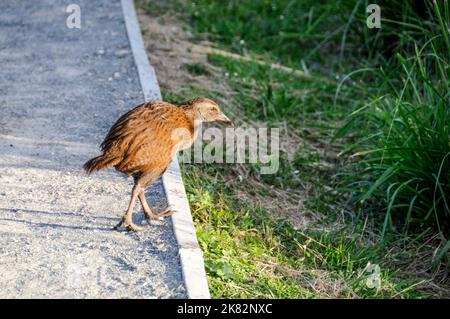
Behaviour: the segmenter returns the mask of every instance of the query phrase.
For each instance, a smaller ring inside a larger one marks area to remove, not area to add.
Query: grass
[[[336,89],[337,83],[333,84],[299,78],[300,77],[281,71],[273,70],[268,66],[259,65],[252,62],[243,62],[224,57],[212,55],[209,61],[214,65],[221,67],[232,88],[238,95],[236,99],[238,103],[246,106],[243,110],[247,118],[271,124],[277,124],[283,121],[299,127],[333,128],[337,120],[341,120],[346,111],[345,106],[339,104],[330,108],[329,106],[333,105],[334,93]]]
[[[206,39],[215,43],[222,47],[237,53],[250,53],[264,55],[269,54],[278,61],[297,63],[299,56],[305,56],[310,53],[310,47],[316,47],[322,40],[321,33],[328,33],[330,27],[340,29],[344,21],[340,19],[338,13],[345,7],[347,11],[352,9],[351,1],[340,1],[318,4],[311,1],[279,1],[275,2],[266,0],[258,1],[233,1],[171,1],[163,4],[159,3],[152,4],[146,3],[147,8],[155,12],[165,12],[169,10],[178,10],[182,8],[187,15],[196,40],[202,40]],[[338,40],[340,35],[336,32],[326,37]],[[330,20],[330,16],[336,16]]]
[[[369,202],[367,206],[372,209],[377,208],[386,210],[383,225],[383,235],[389,229],[407,232],[408,230],[417,231],[417,228],[432,227],[448,235],[450,212],[448,197],[450,189],[450,146],[448,141],[450,122],[449,96],[446,78],[433,83],[420,79],[419,72],[424,72],[421,58],[417,57],[414,61],[403,60],[402,65],[405,69],[405,77],[411,78],[398,95],[387,95],[373,100],[373,103],[354,112],[352,116],[352,122],[363,116],[368,118],[370,127],[366,131],[374,132],[350,147],[354,157],[363,157],[356,164],[356,172],[349,173],[344,181],[354,196],[353,201],[362,203],[373,198],[381,199],[377,205]],[[418,98],[404,98],[408,94],[414,95]],[[367,107],[372,109],[367,113]]]
[[[444,42],[433,43],[434,51],[414,51],[425,47],[427,40],[422,31],[428,29],[432,38],[448,20],[448,7],[440,8],[444,18],[418,24],[423,7],[415,2],[402,7],[400,0],[380,3],[385,12],[382,32],[365,28],[365,1],[200,1],[192,2],[178,1],[144,1],[140,5],[152,15],[176,14],[192,34],[192,41],[249,57],[251,61],[218,54],[209,54],[207,63],[186,62],[182,68],[189,76],[206,78],[211,84],[205,87],[192,80],[181,87],[162,87],[164,99],[175,102],[198,96],[208,96],[220,102],[239,125],[280,127],[282,135],[280,170],[275,175],[261,175],[257,165],[239,165],[211,164],[183,165],[183,175],[201,246],[205,254],[206,269],[213,297],[240,298],[425,298],[445,296],[448,288],[446,255],[450,245],[442,240],[443,233],[427,223],[443,212],[445,220],[448,170],[445,154],[448,150],[448,94],[445,89],[448,84],[448,59],[439,59],[440,66],[431,60],[446,53]],[[381,289],[371,288],[367,284],[374,264],[380,266]],[[274,62],[290,68],[278,69],[269,67]],[[428,78],[430,65],[436,67],[432,80]],[[432,209],[431,214],[416,215],[427,207]],[[416,196],[412,206],[409,188],[413,188]],[[342,82],[342,72],[352,73],[349,78]],[[411,49],[411,39],[416,39],[413,54],[408,53]],[[303,70],[308,76],[299,76],[294,70]],[[403,28],[400,34],[395,24],[393,20]],[[408,224],[405,216],[416,223]],[[219,89],[212,83],[220,83]]]
[[[185,167],[184,179],[196,224],[199,240],[205,255],[206,267],[211,291],[214,297],[229,298],[348,298],[362,297],[379,298],[396,296],[405,298],[422,296],[408,289],[414,282],[394,280],[396,273],[384,267],[386,250],[379,244],[367,245],[366,241],[356,239],[361,234],[354,234],[355,238],[348,237],[345,230],[339,229],[328,232],[307,230],[303,231],[296,230],[285,220],[271,217],[263,210],[247,205],[237,204],[232,191],[225,184],[219,184],[196,170],[205,168]],[[367,287],[366,283],[370,276],[366,269],[370,263],[381,265],[381,289]]]
[[[355,144],[350,145],[348,152],[354,157],[361,158],[344,180],[345,187],[344,192],[352,194],[352,201],[361,207],[364,213],[380,215],[379,211],[385,211],[382,223],[382,237],[389,231],[405,233],[419,233],[429,228],[445,238],[450,237],[450,208],[448,199],[450,194],[450,117],[448,84],[450,83],[448,58],[450,53],[450,47],[448,43],[450,19],[448,2],[444,0],[442,8],[436,3],[424,2],[429,9],[430,20],[421,20],[419,16],[412,14],[406,21],[421,31],[419,40],[414,42],[415,46],[406,45],[390,63],[392,68],[389,72],[381,68],[373,73],[379,83],[376,94],[369,94],[369,102],[352,113],[349,121],[338,134],[353,132],[360,135]],[[445,250],[440,256],[445,257]]]
[[[201,64],[197,63],[193,63],[191,64],[185,64],[184,66],[187,71],[191,74],[195,76],[204,75],[208,75],[209,73],[209,72],[205,66]]]

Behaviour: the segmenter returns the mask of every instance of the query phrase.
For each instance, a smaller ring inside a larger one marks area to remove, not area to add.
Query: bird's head
[[[220,109],[217,103],[210,99],[206,98],[197,98],[184,103],[192,108],[195,120],[203,122],[210,122],[215,121],[222,122],[229,125],[234,126],[230,120]]]

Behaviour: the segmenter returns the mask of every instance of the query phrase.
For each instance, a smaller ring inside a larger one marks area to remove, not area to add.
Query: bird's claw
[[[140,227],[132,223],[126,226],[126,227],[128,231],[139,232],[145,231],[143,227]]]
[[[121,227],[125,227],[127,231],[139,232],[144,231],[144,227],[140,227],[131,222],[129,222],[124,219],[122,219],[120,223],[116,225],[116,226],[112,229],[117,230]]]
[[[168,217],[174,214],[175,212],[173,209],[169,208],[168,208],[163,211],[163,212],[156,214],[152,212],[153,213],[147,213],[145,214],[147,219],[156,220],[162,220],[165,218],[163,217]]]
[[[160,217],[168,217],[174,214],[176,211],[169,207],[170,208],[165,209],[165,210],[158,214],[156,214]]]

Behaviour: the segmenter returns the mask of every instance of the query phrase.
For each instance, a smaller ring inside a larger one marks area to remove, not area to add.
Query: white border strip
[[[197,240],[195,228],[191,214],[177,158],[175,156],[169,168],[163,176],[162,180],[168,203],[175,212],[172,216],[172,220],[175,236],[179,246],[179,253],[185,287],[189,298],[193,299],[210,298],[207,280],[204,265],[203,254],[200,248]],[[138,71],[139,77],[145,100],[161,100],[162,98],[154,69],[149,63],[143,42],[133,0],[121,0],[124,17],[128,36],[134,58]]]

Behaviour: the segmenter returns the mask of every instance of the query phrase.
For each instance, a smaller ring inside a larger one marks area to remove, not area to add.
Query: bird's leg
[[[135,184],[133,187],[130,202],[127,211],[123,217],[120,223],[113,228],[117,229],[122,226],[127,228],[127,230],[131,231],[135,231],[135,232],[144,230],[143,229],[143,228],[136,226],[132,221],[132,219],[133,209],[136,203],[137,198],[142,188],[139,184]]]
[[[154,220],[159,219],[158,216],[154,213],[153,213],[146,200],[145,194],[143,190],[139,193],[139,199],[143,208],[144,211],[147,218],[152,219]]]
[[[148,219],[157,220],[161,219],[164,217],[170,216],[175,212],[170,209],[170,208],[158,214],[153,213],[147,202],[144,190],[140,190],[142,191],[139,194],[139,199],[140,201],[146,216]]]

